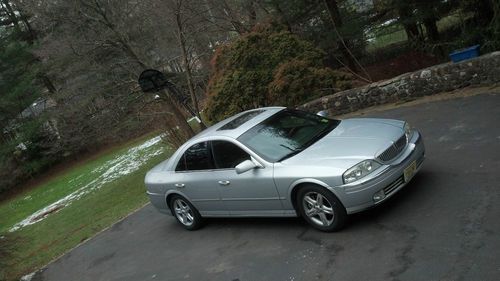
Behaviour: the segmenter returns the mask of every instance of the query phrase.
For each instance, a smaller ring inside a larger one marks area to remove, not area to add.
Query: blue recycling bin
[[[479,51],[480,45],[475,45],[468,48],[457,50],[449,54],[449,56],[454,63],[455,63],[472,58],[478,57],[479,55]]]

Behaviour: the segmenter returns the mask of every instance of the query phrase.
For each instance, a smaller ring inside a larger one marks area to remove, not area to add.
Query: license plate
[[[412,178],[416,171],[416,161],[413,161],[406,169],[405,167],[404,174],[404,181],[407,182]]]

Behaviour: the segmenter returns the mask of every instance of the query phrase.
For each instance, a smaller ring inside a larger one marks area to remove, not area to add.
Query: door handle
[[[222,181],[218,181],[219,184],[223,186],[226,186],[230,184],[230,181],[226,180]]]
[[[175,187],[180,188],[186,187],[185,186],[185,184],[181,183],[177,183],[176,182]]]

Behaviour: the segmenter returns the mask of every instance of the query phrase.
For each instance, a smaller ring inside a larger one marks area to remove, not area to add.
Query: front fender
[[[336,190],[324,182],[320,180],[313,178],[303,178],[301,179],[295,180],[290,186],[288,192],[288,197],[292,203],[293,205],[294,203],[292,197],[292,195],[295,189],[302,184],[313,184],[324,187],[325,188],[334,194],[337,198],[341,199],[341,194]]]

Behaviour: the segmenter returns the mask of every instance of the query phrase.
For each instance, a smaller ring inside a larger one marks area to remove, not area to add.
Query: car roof
[[[242,112],[235,115],[217,123],[194,136],[189,142],[193,142],[200,138],[216,136],[223,136],[233,138],[235,139],[251,128],[278,112],[286,108],[284,107],[263,107]]]

